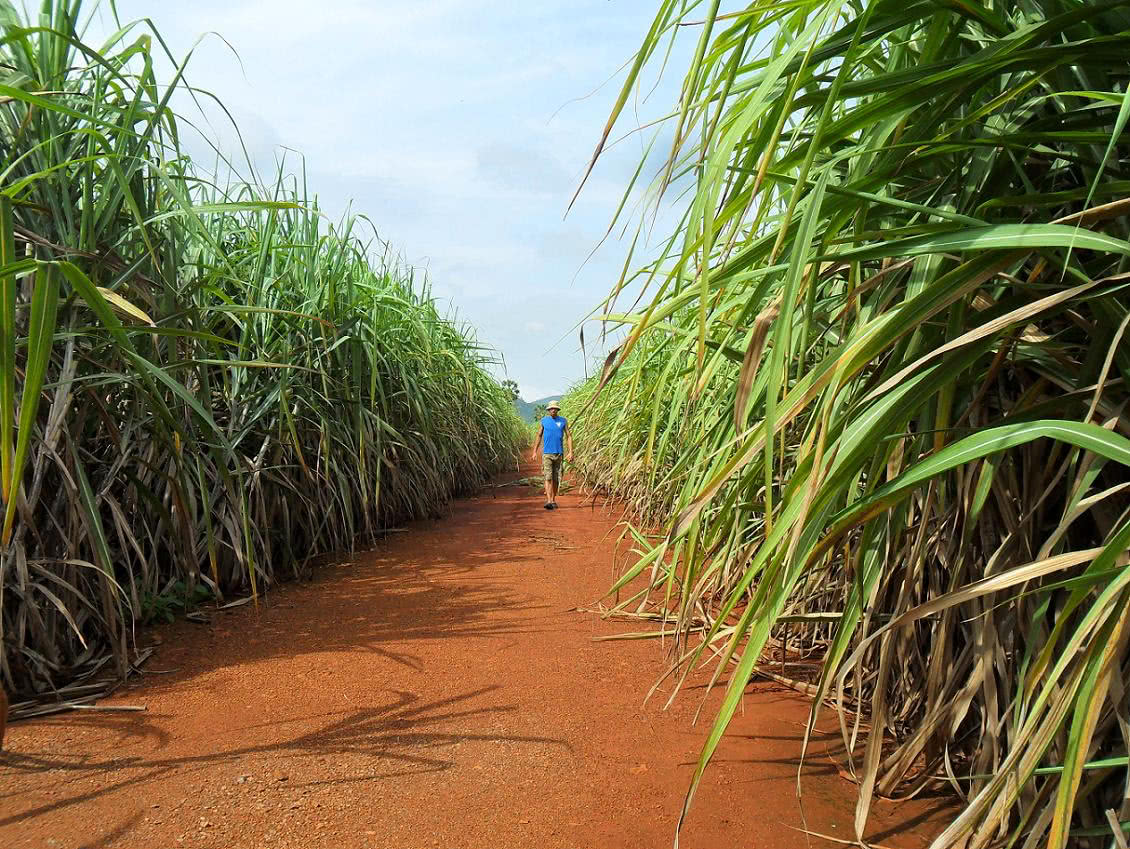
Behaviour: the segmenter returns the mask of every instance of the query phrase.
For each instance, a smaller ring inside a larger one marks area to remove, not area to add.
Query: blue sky
[[[178,57],[201,39],[188,66],[187,81],[218,96],[235,117],[258,170],[268,175],[285,148],[304,156],[310,189],[335,219],[348,206],[372,219],[380,234],[409,262],[426,271],[434,292],[476,329],[479,340],[504,354],[507,376],[517,380],[527,400],[562,391],[586,371],[574,328],[596,305],[619,276],[628,243],[611,240],[585,263],[605,232],[648,138],[639,134],[619,144],[601,161],[569,217],[563,217],[620,88],[624,68],[641,42],[655,13],[655,0],[560,0],[529,2],[306,0],[197,0],[192,3],[117,0],[122,22],[149,16]],[[633,105],[630,121],[646,121],[665,114],[676,100],[680,74],[670,73],[647,99]],[[217,109],[198,123],[225,148],[232,140]],[[105,6],[87,36],[92,42],[113,29]],[[598,324],[589,324],[585,333],[590,362],[600,357]],[[670,66],[680,72],[688,64],[678,50]],[[182,100],[177,109],[191,118],[194,107]]]

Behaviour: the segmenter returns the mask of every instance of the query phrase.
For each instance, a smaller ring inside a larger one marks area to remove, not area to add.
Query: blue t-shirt
[[[563,438],[567,423],[566,417],[561,416],[554,417],[547,415],[540,420],[543,431],[543,454],[563,454]]]

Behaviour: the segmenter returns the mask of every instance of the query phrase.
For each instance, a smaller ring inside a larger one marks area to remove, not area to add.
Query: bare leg
[[[544,486],[546,498],[546,503],[552,503],[554,495],[553,490],[552,476],[546,476],[544,480]]]
[[[556,481],[551,478],[547,483],[547,490],[549,493],[549,498],[550,502],[555,504],[558,490],[558,485]]]

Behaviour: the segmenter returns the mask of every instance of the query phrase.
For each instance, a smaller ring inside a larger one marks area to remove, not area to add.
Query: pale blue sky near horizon
[[[636,133],[603,156],[572,211],[564,216],[621,86],[625,70],[657,11],[654,0],[548,0],[529,3],[446,0],[418,3],[348,0],[325,0],[315,6],[299,0],[200,0],[191,4],[140,0],[117,0],[121,22],[149,17],[178,60],[196,45],[185,76],[190,84],[215,94],[231,112],[260,175],[272,175],[277,157],[285,153],[290,170],[304,165],[311,191],[332,219],[351,209],[371,219],[381,237],[411,265],[426,271],[433,294],[474,327],[479,341],[502,353],[506,364],[498,376],[515,379],[527,401],[562,392],[586,373],[575,326],[602,300],[620,274],[630,240],[610,239],[586,261],[605,233],[650,135]],[[645,77],[645,91],[613,138],[636,124],[666,115],[675,102],[694,36],[679,41],[665,78]],[[209,108],[200,126],[230,152],[235,141],[218,109]],[[113,30],[108,4],[94,18],[86,40],[97,42]],[[597,322],[584,327],[590,367],[603,356]],[[177,110],[192,118],[192,102],[182,99]],[[207,151],[207,146],[187,140],[189,151]]]

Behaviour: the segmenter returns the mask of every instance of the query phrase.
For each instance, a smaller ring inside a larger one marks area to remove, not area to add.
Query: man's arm
[[[534,453],[534,458],[536,459],[540,457],[542,452],[543,441],[544,425],[539,423],[539,426],[537,434],[535,438]]]
[[[566,423],[565,434],[567,453],[566,460],[571,463],[573,460],[573,442],[571,425]]]

